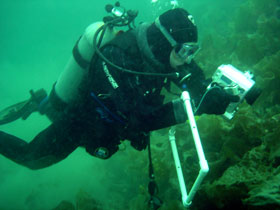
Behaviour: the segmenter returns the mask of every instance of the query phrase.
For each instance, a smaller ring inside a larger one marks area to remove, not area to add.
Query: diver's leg
[[[16,137],[0,131],[0,154],[1,154],[15,162],[31,169],[39,169],[47,167],[64,159],[71,153],[79,146],[77,142],[72,139],[70,135],[66,135],[69,133],[69,128],[60,126],[56,126],[53,124],[46,129],[41,132],[29,143],[26,142]]]

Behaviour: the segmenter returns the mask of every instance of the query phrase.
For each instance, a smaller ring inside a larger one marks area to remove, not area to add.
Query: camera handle
[[[203,180],[206,175],[209,171],[209,167],[206,159],[204,153],[195,120],[191,104],[191,99],[189,93],[186,91],[184,91],[181,96],[182,101],[183,100],[185,108],[187,112],[189,122],[197,152],[199,160],[200,168],[199,174],[198,175],[188,195],[187,191],[182,170],[180,161],[176,144],[175,131],[175,127],[172,127],[169,131],[169,139],[171,146],[174,160],[176,169],[182,197],[182,202],[185,207],[189,207],[191,204],[193,199]]]

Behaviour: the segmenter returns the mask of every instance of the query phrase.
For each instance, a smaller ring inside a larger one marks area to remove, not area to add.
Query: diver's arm
[[[176,124],[185,122],[187,117],[184,108],[183,103],[181,99],[174,100],[168,103],[161,105],[157,107],[151,107],[151,105],[140,102],[138,98],[139,94],[137,91],[129,81],[131,80],[128,78],[133,76],[127,73],[123,73],[108,64],[107,66],[110,74],[114,80],[118,84],[118,88],[114,89],[114,95],[110,98],[115,106],[116,110],[126,115],[128,122],[128,126],[130,130],[136,131],[152,131],[171,126]],[[114,63],[122,67],[130,69],[135,69],[135,64],[132,59],[128,59],[125,53],[120,49],[114,46],[108,46],[102,50],[104,56]],[[108,83],[108,79],[102,83]],[[157,104],[161,104],[161,100],[160,102]],[[110,86],[113,87],[112,83]],[[138,101],[137,103],[134,102]]]
[[[185,64],[185,65],[180,67],[179,71],[180,77],[176,79],[172,80],[182,91],[188,91],[190,94],[191,98],[196,105],[198,104],[205,92],[207,88],[211,81],[211,79],[206,79],[203,71],[197,64],[194,60],[189,64]]]
[[[207,114],[212,114],[219,115],[223,114],[228,106],[232,102],[238,102],[240,97],[232,95],[228,93],[220,86],[216,86],[212,88],[208,88],[212,80],[208,79],[206,80],[203,72],[201,68],[193,61],[190,65],[186,65],[182,72],[186,71],[183,75],[191,74],[191,76],[183,81],[177,80],[177,85],[183,90],[187,90],[190,94],[194,107],[195,113],[196,115]]]
[[[176,99],[161,106],[155,109],[149,113],[141,114],[138,115],[139,124],[141,131],[152,131],[157,130],[168,127],[178,124],[183,123],[187,120],[187,115],[184,106],[183,101],[180,99]]]

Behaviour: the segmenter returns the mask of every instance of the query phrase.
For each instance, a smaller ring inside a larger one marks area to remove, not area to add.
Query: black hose
[[[117,18],[107,23],[106,23],[97,30],[94,36],[93,46],[95,51],[100,58],[113,67],[119,71],[131,74],[139,75],[152,76],[167,77],[171,77],[178,78],[179,76],[180,75],[176,72],[172,73],[165,74],[167,73],[159,73],[141,72],[135,71],[124,68],[119,66],[115,64],[109,60],[103,55],[99,49],[101,43],[106,30],[107,30],[107,27],[114,26],[116,26],[116,24],[121,21],[122,18]],[[102,31],[100,38],[97,44],[97,38],[99,34]],[[117,26],[121,26],[128,25],[123,23],[122,25],[117,25]]]

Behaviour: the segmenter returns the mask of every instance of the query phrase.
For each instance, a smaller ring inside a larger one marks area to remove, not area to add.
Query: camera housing
[[[212,77],[212,81],[211,86],[215,84],[216,84],[224,88],[225,91],[230,94],[233,95],[239,96],[240,99],[239,102],[234,102],[230,103],[226,110],[224,114],[224,117],[228,119],[232,119],[237,111],[238,111],[238,106],[246,99],[247,103],[251,105],[253,104],[256,99],[257,99],[261,92],[261,90],[254,85],[256,84],[253,79],[254,75],[249,71],[242,72],[233,66],[229,64],[224,64],[219,66],[215,72]]]

